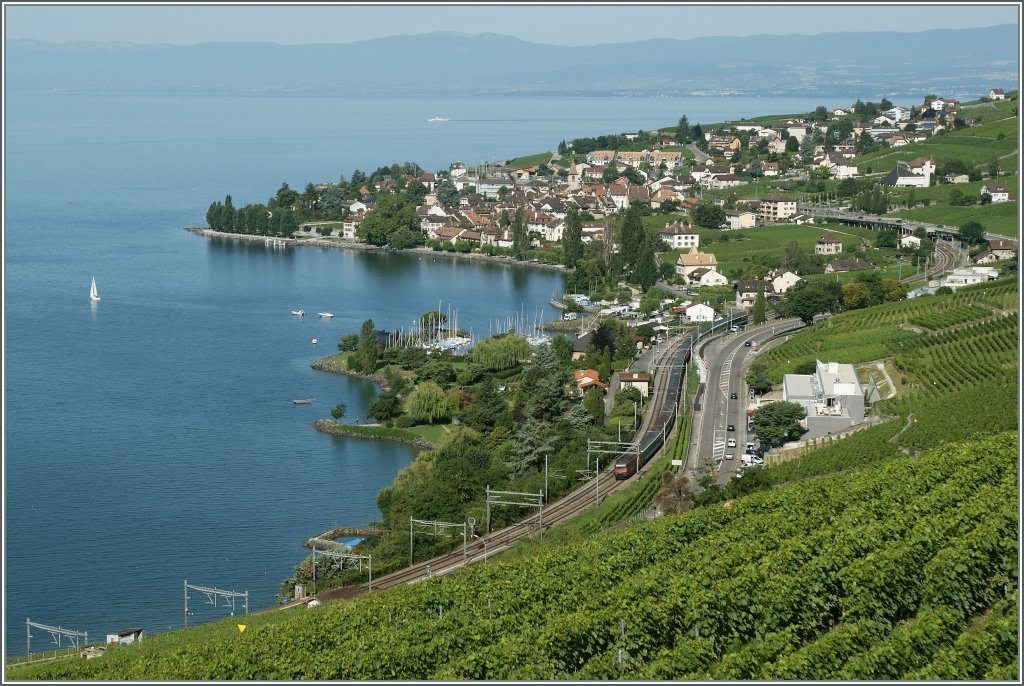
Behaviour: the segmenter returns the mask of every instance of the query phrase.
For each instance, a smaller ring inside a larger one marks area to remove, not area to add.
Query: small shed
[[[131,628],[107,634],[106,639],[106,644],[129,644],[141,642],[143,633],[143,628]]]

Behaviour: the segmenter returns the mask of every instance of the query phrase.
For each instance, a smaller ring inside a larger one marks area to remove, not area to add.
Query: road
[[[699,411],[695,413],[690,448],[691,459],[687,462],[687,473],[692,479],[708,457],[716,463],[719,471],[718,482],[725,483],[734,475],[746,441],[754,442],[753,436],[747,432],[746,413],[752,403],[745,382],[745,371],[749,358],[754,354],[753,347],[743,345],[748,341],[760,341],[783,332],[803,328],[803,323],[797,319],[785,319],[747,328],[737,333],[721,336],[702,346],[701,355],[707,362],[707,374]],[[726,448],[728,438],[736,439],[736,448]],[[734,453],[735,460],[723,460],[725,453]],[[735,426],[735,431],[726,431],[729,424]],[[730,399],[731,393],[737,393],[737,399]]]
[[[923,228],[930,234],[936,233],[955,237],[959,237],[959,229],[955,227],[902,218],[841,210],[827,206],[798,203],[798,211],[811,213],[816,216],[857,223],[883,225],[900,231],[904,233],[911,233],[917,228]],[[1008,237],[987,232],[984,236],[986,240],[1006,239]]]

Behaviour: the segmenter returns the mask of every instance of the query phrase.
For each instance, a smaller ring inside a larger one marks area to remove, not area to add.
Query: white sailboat
[[[437,123],[446,122],[450,121],[450,118],[441,117],[440,115],[436,115],[426,120],[430,123]]]
[[[101,299],[97,292],[96,281],[94,276],[92,279],[90,291],[90,301],[100,301]]]
[[[335,315],[334,314],[329,312],[322,312],[318,313],[319,317],[324,318],[331,318]]]

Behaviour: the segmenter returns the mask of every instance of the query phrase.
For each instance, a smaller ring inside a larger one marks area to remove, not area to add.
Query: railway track
[[[522,540],[539,534],[539,514],[474,540],[464,556],[462,549],[421,562],[373,580],[373,590],[417,582],[427,578],[428,566],[433,575],[446,574],[469,564],[479,563]],[[655,375],[655,387],[652,391],[652,403],[637,434],[640,446],[647,446],[660,435],[664,437],[667,433],[665,426],[674,420],[683,376],[683,369],[689,355],[688,335],[676,339],[659,357],[654,366],[668,372]],[[631,479],[616,480],[611,468],[614,463],[613,457],[603,464],[597,477],[544,508],[542,515],[544,529],[567,522],[632,483]],[[364,592],[369,589],[363,584],[358,587]],[[644,474],[642,468],[638,473],[638,478]]]
[[[940,275],[947,271],[949,271],[955,267],[960,253],[952,247],[947,241],[940,240],[935,243],[935,264],[924,272],[903,278],[902,282],[906,284],[911,284],[919,282],[926,282],[933,277]]]

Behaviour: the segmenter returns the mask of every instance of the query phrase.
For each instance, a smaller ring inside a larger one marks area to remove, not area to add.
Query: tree
[[[987,193],[981,193],[979,200],[980,205],[987,205],[991,203],[992,199],[991,194]]]
[[[551,341],[550,347],[557,361],[560,366],[566,366],[571,362],[572,352],[572,343],[568,337],[562,333],[557,333]]]
[[[649,241],[644,241],[635,267],[632,273],[632,282],[638,285],[641,289],[645,291],[652,287],[658,278],[658,269],[656,263],[653,249]]]
[[[573,404],[570,409],[567,418],[570,427],[576,430],[582,430],[594,425],[594,418],[586,407],[581,404]]]
[[[785,141],[785,151],[788,153],[798,153],[800,146],[800,140],[793,136],[788,136]],[[767,148],[767,141],[766,146]]]
[[[896,230],[884,230],[879,233],[875,242],[876,247],[881,248],[897,248],[899,239]]]
[[[997,157],[992,157],[989,162],[987,169],[988,173],[991,178],[995,178],[999,176],[1000,166],[999,161]]]
[[[725,221],[725,213],[721,208],[708,201],[702,201],[697,204],[691,212],[692,221],[699,226],[706,228],[719,228]]]
[[[419,242],[422,243],[422,232],[420,228],[420,221],[413,206],[406,204],[403,199],[392,193],[380,193],[377,198],[377,203],[375,207],[367,212],[358,230],[358,236],[376,245],[385,245],[391,243],[393,236],[402,229],[420,237]]]
[[[780,305],[780,310],[784,316],[798,318],[806,324],[811,324],[815,316],[833,311],[836,306],[836,297],[822,285],[802,282],[787,291]]]
[[[882,279],[881,282],[883,289],[883,302],[890,302],[899,301],[905,299],[907,292],[907,286],[896,279]]]
[[[640,251],[643,246],[645,238],[641,212],[638,206],[630,206],[626,212],[621,231],[620,252],[624,265],[630,269],[634,268],[639,257]]]
[[[565,228],[562,241],[564,264],[567,268],[575,268],[576,264],[582,256],[584,246],[582,240],[582,221],[577,208],[573,207],[566,213]]]
[[[417,421],[432,423],[437,420],[449,418],[449,409],[445,393],[439,385],[432,381],[425,381],[417,386],[409,395],[405,404],[405,410],[407,415]]]
[[[748,388],[758,395],[762,395],[771,391],[773,387],[772,381],[768,375],[765,364],[759,360],[752,362],[746,375],[746,381]]]
[[[602,174],[602,181],[605,183],[611,183],[620,176],[617,165],[613,159],[607,166]]]
[[[842,284],[843,302],[844,308],[848,310],[860,309],[869,306],[872,300],[870,291],[868,287],[865,283],[855,281]]]
[[[515,213],[515,218],[512,224],[513,252],[516,259],[521,261],[526,259],[527,251],[529,246],[528,239],[524,217],[523,208],[519,206]]]
[[[439,201],[443,206],[451,208],[459,206],[459,193],[455,185],[449,178],[445,178],[435,186],[435,193]]]
[[[368,318],[361,326],[358,345],[355,352],[350,359],[353,367],[358,371],[373,373],[376,369],[379,352],[379,345],[377,341],[373,320]]]
[[[338,403],[331,411],[331,415],[334,419],[339,420],[343,418],[346,412],[347,407],[345,403]]]
[[[985,227],[976,221],[970,221],[959,227],[959,234],[962,241],[968,244],[975,245],[985,242]]]
[[[561,155],[567,154],[568,149],[565,140],[561,140],[557,148],[557,152]]]
[[[348,334],[341,337],[337,345],[338,350],[342,352],[350,352],[356,350],[359,342],[359,336],[356,334]]]
[[[583,401],[583,405],[590,414],[593,423],[599,426],[603,426],[605,413],[604,406],[604,399],[601,391],[596,388],[591,388],[585,393]]]
[[[815,148],[813,137],[805,135],[799,143],[799,152],[801,161],[805,164],[811,163],[813,159]]]
[[[802,432],[799,422],[807,414],[800,404],[789,402],[771,402],[761,406],[754,416],[753,424],[755,433],[761,441],[770,445],[776,445],[788,440],[797,439]]]
[[[760,283],[758,289],[758,294],[751,309],[751,320],[754,325],[763,324],[766,320],[766,302],[763,283]]]
[[[679,120],[675,135],[675,142],[683,144],[689,142],[689,138],[691,131],[688,121],[687,116],[683,115]]]
[[[367,417],[375,419],[382,423],[400,415],[402,411],[402,405],[397,393],[392,390],[388,390],[371,402],[367,409]]]

